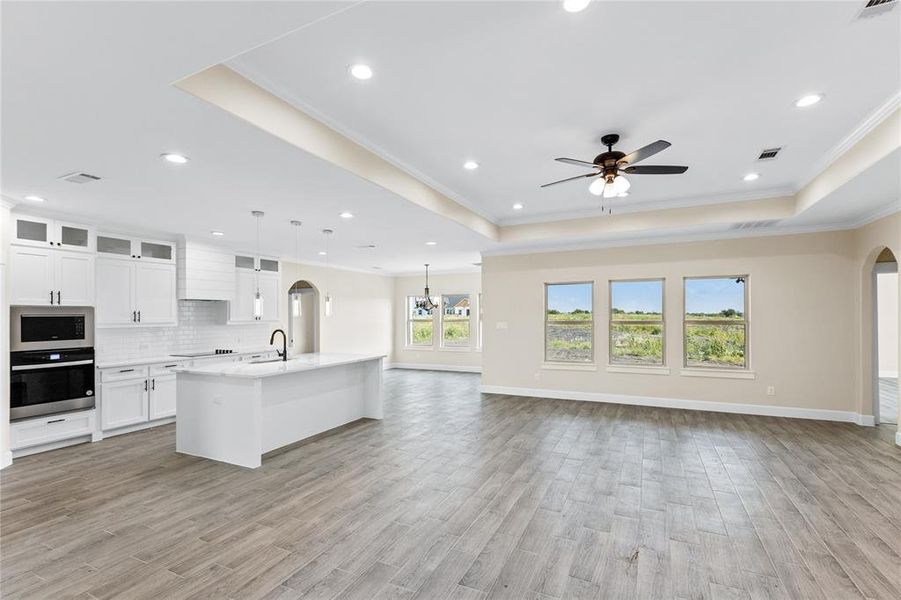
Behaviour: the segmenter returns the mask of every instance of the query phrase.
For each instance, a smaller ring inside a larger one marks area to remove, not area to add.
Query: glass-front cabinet
[[[93,252],[95,248],[93,231],[91,227],[83,225],[28,215],[14,215],[11,220],[13,229],[11,236],[12,242],[17,245],[43,247],[51,247],[59,249],[88,252]]]
[[[148,262],[175,263],[175,246],[173,242],[144,240],[113,234],[99,233],[97,237],[97,250],[98,256],[104,256],[114,258],[133,259]]]

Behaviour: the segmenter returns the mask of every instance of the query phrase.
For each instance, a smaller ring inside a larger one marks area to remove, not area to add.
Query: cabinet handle
[[[53,292],[51,289],[50,294],[50,303],[52,306],[54,302],[53,299]]]
[[[141,311],[137,311],[137,321],[140,322],[141,322]]]
[[[47,421],[47,425],[48,424],[67,421],[66,420],[65,418],[59,418],[61,419],[56,419]]]
[[[61,305],[61,291],[57,291],[57,304],[60,305]]]
[[[136,370],[133,368],[129,368],[131,369],[122,369],[118,371],[121,373],[132,372]]]
[[[151,389],[154,390],[155,390],[155,378],[151,380]]]
[[[144,382],[144,390],[145,392],[148,391],[148,382],[146,379]]]
[[[173,368],[179,366],[176,364],[172,364],[168,365],[164,365],[164,368]]]
[[[137,322],[137,312],[135,311],[133,311],[133,322]]]

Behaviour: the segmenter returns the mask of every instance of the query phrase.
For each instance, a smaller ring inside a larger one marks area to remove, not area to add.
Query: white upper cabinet
[[[10,238],[12,244],[17,245],[60,249],[91,253],[95,252],[95,238],[93,228],[83,225],[39,217],[23,215],[13,215],[11,219],[12,230]]]
[[[117,258],[98,258],[96,268],[97,305],[95,319],[97,327],[169,326],[177,324],[176,277],[175,264],[144,263],[137,260],[131,261],[130,256],[128,261]]]
[[[9,300],[11,305],[64,306],[92,306],[94,302],[94,256],[86,253],[51,249],[47,248],[11,246],[11,258]]]
[[[235,293],[234,298],[229,304],[229,323],[237,323],[259,321],[279,321],[279,295],[281,284],[280,265],[277,259],[247,255],[235,255],[234,260],[234,269]],[[259,289],[263,305],[262,316],[254,317],[254,303],[257,289]]]

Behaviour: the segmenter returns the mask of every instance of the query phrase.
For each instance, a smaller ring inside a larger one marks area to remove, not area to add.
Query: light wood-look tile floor
[[[175,454],[173,425],[22,459],[1,473],[2,598],[53,598],[424,599],[681,598],[685,599],[844,598],[901,598],[901,449],[854,425],[477,394],[478,375],[391,370],[385,377],[385,421],[362,423],[267,458],[258,471]]]

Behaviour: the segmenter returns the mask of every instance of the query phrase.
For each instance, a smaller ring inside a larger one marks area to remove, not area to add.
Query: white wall
[[[898,272],[894,273],[877,273],[877,313],[878,335],[878,367],[880,377],[898,377],[899,351],[899,289]]]
[[[431,274],[429,279],[431,295],[438,296],[445,294],[466,294],[470,295],[471,309],[470,330],[471,336],[469,348],[442,348],[440,341],[440,311],[433,311],[433,345],[429,347],[410,347],[407,343],[407,325],[406,304],[408,296],[422,296],[425,283],[424,271],[422,275],[395,277],[394,282],[394,351],[391,362],[396,366],[412,368],[434,368],[450,370],[481,371],[481,350],[478,346],[478,298],[482,289],[480,271],[470,273],[440,274]]]

